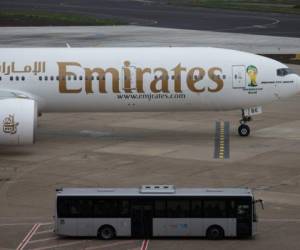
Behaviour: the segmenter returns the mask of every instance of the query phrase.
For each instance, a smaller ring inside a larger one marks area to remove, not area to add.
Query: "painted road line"
[[[132,243],[137,242],[132,240],[130,241],[120,241],[113,243],[103,245],[95,246],[84,248],[86,250],[92,250],[101,249],[110,248],[118,246],[121,246],[129,244],[134,244]]]
[[[64,247],[75,245],[85,242],[86,241],[75,241],[77,242],[72,242],[60,244],[46,246],[44,247],[34,248],[29,250],[41,250],[54,249]]]
[[[215,123],[215,135],[214,150],[214,157],[215,159],[219,159],[219,155],[220,151],[219,153],[220,145],[220,123],[219,121]]]
[[[39,227],[41,225],[37,223],[38,224],[34,224],[34,225],[22,241],[17,248],[17,250],[23,250],[26,246]]]
[[[29,223],[12,223],[0,224],[0,227],[15,226],[30,225],[34,224],[31,222],[27,222]]]
[[[300,223],[300,219],[299,218],[291,219],[264,219],[260,218],[259,220],[262,222],[272,222],[270,223],[275,222],[284,223],[282,222],[287,223]]]
[[[230,127],[229,122],[219,121],[217,121],[215,125],[215,139],[214,154],[214,158],[217,159],[227,159],[230,157],[229,152],[229,143],[230,131]]]
[[[40,223],[41,226],[49,225],[53,225],[55,223],[51,222],[43,222],[45,223]]]
[[[224,153],[224,157],[225,159],[229,159],[230,157],[230,124],[227,120],[224,124],[224,150],[225,148]]]
[[[29,241],[28,244],[32,244],[40,242],[48,241],[52,240],[59,239],[58,237],[48,237],[50,238],[45,238],[34,240]]]
[[[53,229],[49,230],[39,231],[34,234],[36,235],[45,234],[49,233],[53,233]]]
[[[142,242],[142,246],[141,246],[140,250],[147,250],[148,248],[149,240],[145,240]]]

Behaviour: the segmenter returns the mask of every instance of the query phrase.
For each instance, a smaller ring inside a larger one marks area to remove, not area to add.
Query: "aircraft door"
[[[232,65],[232,70],[233,88],[242,88],[246,87],[246,73],[245,66],[243,65],[234,65],[233,67]]]

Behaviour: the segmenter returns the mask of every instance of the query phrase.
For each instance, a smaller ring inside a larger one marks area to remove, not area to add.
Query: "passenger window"
[[[168,217],[174,218],[178,218],[187,217],[189,214],[189,201],[187,200],[171,200],[167,201],[167,209]]]
[[[204,211],[204,217],[213,218],[219,218],[226,217],[226,205],[225,201],[217,201],[211,200],[208,200],[204,201],[203,209]]]
[[[13,81],[13,77],[11,75],[10,80],[11,81]]]
[[[80,217],[85,217],[89,218],[93,217],[93,202],[92,200],[82,199],[84,200],[79,200],[79,207]]]
[[[166,202],[162,200],[156,200],[155,203],[155,217],[166,217],[165,210],[166,212]]]
[[[16,81],[19,81],[19,77],[17,75],[16,77]]]
[[[79,80],[83,80],[83,77],[81,76],[80,75]]]
[[[228,213],[228,217],[234,218],[236,217],[236,213],[235,202],[234,200],[230,200],[229,202],[228,200],[227,209]]]
[[[79,203],[74,200],[70,200],[69,203],[69,213],[67,213],[71,216],[69,217],[78,217],[80,215],[79,204]]]
[[[94,209],[94,213],[96,217],[116,217],[117,215],[118,205],[117,201],[111,200],[97,200],[95,203]]]
[[[120,216],[123,217],[129,217],[129,201],[127,200],[120,200],[119,203],[119,208]]]
[[[106,205],[104,200],[98,200],[95,202],[94,211],[95,217],[104,217],[105,215],[105,211]]]
[[[39,76],[39,80],[42,81],[42,76]]]
[[[21,79],[23,80],[21,81],[25,81],[25,77],[23,75]]]
[[[45,81],[48,81],[48,76],[45,76]]]
[[[191,217],[197,218],[202,217],[202,201],[200,200],[192,200],[191,205]]]
[[[51,75],[50,80],[53,81],[54,79],[53,75],[52,77]]]

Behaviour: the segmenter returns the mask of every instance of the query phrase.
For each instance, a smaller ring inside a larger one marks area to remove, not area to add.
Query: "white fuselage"
[[[41,48],[37,49],[0,49],[0,91],[9,95],[37,100],[39,112],[72,112],[133,111],[230,110],[259,106],[266,103],[296,94],[300,89],[299,77],[295,74],[278,75],[277,69],[288,68],[279,62],[257,55],[231,50],[211,48],[58,48]]]

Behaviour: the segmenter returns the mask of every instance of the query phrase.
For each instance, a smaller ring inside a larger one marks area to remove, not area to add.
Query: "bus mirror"
[[[264,208],[264,204],[262,199],[257,199],[259,200],[255,200],[254,203],[260,203],[263,210]]]

